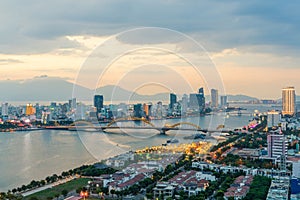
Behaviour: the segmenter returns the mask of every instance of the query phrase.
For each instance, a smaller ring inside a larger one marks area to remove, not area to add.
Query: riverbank
[[[43,179],[48,174],[60,173],[69,169],[89,163],[90,164],[115,155],[120,153],[152,146],[160,145],[171,139],[176,139],[183,143],[187,143],[194,140],[184,140],[183,137],[195,134],[194,130],[190,132],[170,131],[165,135],[160,135],[155,131],[148,131],[142,130],[138,131],[130,130],[115,130],[109,133],[72,131],[40,130],[34,131],[19,131],[0,134],[0,155],[1,159],[0,172],[0,191],[6,191],[26,184],[34,179],[36,180]],[[250,118],[245,116],[237,117],[231,117],[224,122],[224,116],[219,116],[215,115],[213,119],[211,116],[188,118],[186,121],[199,125],[201,127],[206,127],[210,126],[214,128],[221,124],[225,124],[225,127],[230,128],[240,127],[243,124],[247,124]],[[170,120],[156,120],[152,122],[158,126],[167,123],[172,124],[180,122],[180,119],[172,119]]]

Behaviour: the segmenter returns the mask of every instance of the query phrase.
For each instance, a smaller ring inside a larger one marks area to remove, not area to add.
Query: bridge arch
[[[109,127],[118,122],[127,121],[141,121],[153,127],[155,127],[155,125],[146,119],[144,118],[140,118],[133,117],[129,118],[120,118],[112,120],[111,122],[107,124],[107,127]]]
[[[94,124],[90,122],[83,120],[80,120],[76,121],[69,125],[72,126],[84,126],[82,125],[90,126],[94,126]]]
[[[193,127],[199,130],[200,128],[201,130],[201,127],[195,124],[188,122],[178,122],[180,123],[176,123],[172,125],[169,125],[166,127],[173,128],[183,125],[188,125]]]
[[[217,125],[217,130],[225,128],[225,125],[221,124],[218,126]]]

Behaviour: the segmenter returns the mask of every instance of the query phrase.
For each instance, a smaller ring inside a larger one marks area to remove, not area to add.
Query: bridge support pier
[[[166,133],[166,131],[164,130],[160,130],[160,135],[165,135]]]

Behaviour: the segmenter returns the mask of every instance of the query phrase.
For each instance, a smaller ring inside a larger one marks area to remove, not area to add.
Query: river
[[[0,167],[0,191],[5,191],[28,183],[32,180],[39,180],[55,173],[59,175],[62,171],[74,168],[84,164],[92,163],[97,161],[129,150],[133,150],[147,146],[160,145],[170,139],[175,138],[182,142],[192,142],[183,138],[184,136],[191,135],[195,132],[181,131],[170,131],[165,135],[159,135],[156,130],[114,130],[110,133],[94,132],[61,131],[53,130],[36,130],[38,131],[4,133],[0,133],[0,156],[1,160]],[[209,128],[214,129],[221,124],[225,124],[225,128],[234,128],[241,127],[249,122],[251,115],[233,116],[228,116],[221,114],[217,114],[200,117],[194,117],[181,119],[155,120],[151,122],[158,126],[161,126],[167,123],[172,124],[183,121],[196,124],[203,128]],[[251,112],[254,110],[250,109],[246,112]]]

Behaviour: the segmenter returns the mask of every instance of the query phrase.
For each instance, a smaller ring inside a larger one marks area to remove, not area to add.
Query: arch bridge
[[[210,132],[229,132],[225,130],[223,130],[225,126],[224,125],[220,125],[215,129],[217,130],[209,130],[201,128],[200,126],[189,122],[180,122],[173,124],[164,124],[166,125],[160,127],[156,126],[145,118],[138,118],[133,117],[129,118],[121,118],[113,120],[111,122],[104,126],[100,126],[99,124],[94,124],[90,122],[84,120],[80,120],[76,121],[68,126],[63,126],[45,127],[51,129],[76,130],[82,130],[93,129],[105,131],[107,129],[133,129],[156,130],[160,132],[160,134],[166,134],[166,132],[171,130],[192,131],[200,131],[205,133]],[[149,126],[118,126],[117,122],[125,122],[127,121],[139,121],[143,122]],[[182,125],[187,125],[188,127],[184,126]]]

